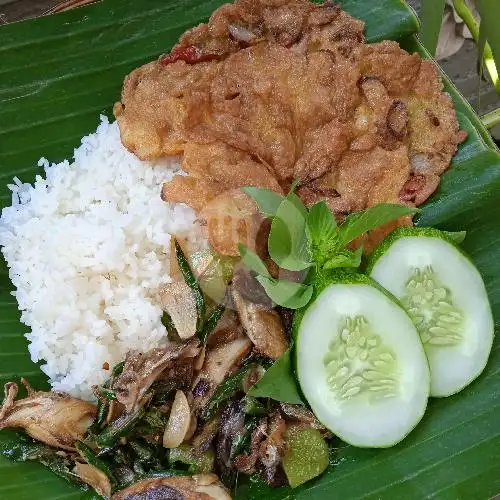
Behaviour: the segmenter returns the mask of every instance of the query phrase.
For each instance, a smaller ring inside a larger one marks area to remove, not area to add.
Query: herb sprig
[[[350,243],[368,231],[404,216],[415,214],[419,209],[395,204],[379,204],[364,211],[350,214],[339,227],[332,212],[324,201],[318,202],[308,210],[294,191],[294,185],[288,195],[283,196],[264,188],[246,187],[241,189],[254,200],[262,214],[272,220],[268,243],[269,255],[280,268],[290,271],[303,271],[304,280],[299,282],[276,278],[272,276],[258,255],[243,245],[238,245],[242,261],[246,266],[257,274],[256,278],[263,287],[270,298],[278,305],[292,309],[304,307],[310,300],[313,294],[313,286],[310,279],[312,268],[316,271],[333,269],[341,267],[356,268],[360,267],[363,250],[362,246],[355,250],[348,248]]]

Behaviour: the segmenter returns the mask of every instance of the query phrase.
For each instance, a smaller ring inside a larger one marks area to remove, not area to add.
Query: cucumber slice
[[[429,393],[429,369],[423,348],[411,319],[393,297],[365,275],[336,272],[321,275],[315,282],[315,294],[309,305],[294,315],[294,334],[296,338],[296,364],[298,379],[302,390],[314,413],[325,426],[346,442],[358,447],[389,447],[403,439],[421,419],[425,411]]]
[[[431,396],[444,397],[458,392],[473,381],[484,369],[492,347],[494,328],[492,313],[483,281],[478,271],[468,258],[457,248],[445,234],[431,228],[401,228],[390,235],[375,252],[369,265],[368,272],[375,280],[401,300],[417,327],[429,361],[431,376]]]

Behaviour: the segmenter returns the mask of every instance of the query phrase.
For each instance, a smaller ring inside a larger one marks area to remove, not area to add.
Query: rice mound
[[[161,322],[162,311],[155,297],[159,287],[169,281],[170,245],[171,234],[190,234],[190,239],[200,238],[195,229],[195,213],[186,205],[164,203],[160,198],[161,185],[181,169],[177,158],[152,163],[140,161],[122,146],[117,125],[102,117],[96,132],[83,138],[80,146],[74,152],[74,160],[51,165],[43,157],[38,164],[45,169],[45,178],[37,174],[34,185],[20,183],[18,179],[9,187],[13,193],[12,206],[3,209],[0,219],[0,245],[8,265],[23,323],[32,329],[27,335],[32,361],[45,361],[41,368],[49,377],[53,388],[87,399],[92,399],[91,386],[102,383],[110,374],[102,366],[107,362],[111,366],[123,359],[129,349],[145,351],[167,342],[165,329]]]

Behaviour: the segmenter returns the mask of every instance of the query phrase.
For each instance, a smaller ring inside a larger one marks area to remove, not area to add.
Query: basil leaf
[[[346,245],[368,231],[372,230],[382,225],[406,215],[414,215],[419,209],[402,205],[392,204],[379,204],[362,212],[355,213],[348,216],[340,228],[339,234],[342,246]]]
[[[254,252],[244,245],[240,243],[238,246],[242,262],[250,269],[254,271],[258,274],[266,277],[271,279],[272,278],[267,268],[258,255]]]
[[[465,239],[466,235],[466,231],[451,232],[449,231],[442,231],[444,234],[456,244],[461,244]]]
[[[288,200],[292,203],[298,212],[302,215],[305,220],[307,220],[308,215],[308,211],[307,209],[300,198],[292,191],[290,191],[286,198]]]
[[[320,241],[333,239],[337,233],[337,224],[334,215],[324,201],[320,201],[311,207],[307,220],[307,229],[312,241]]]
[[[328,254],[335,250],[338,245],[339,238],[337,232],[337,224],[334,215],[323,200],[315,204],[310,210],[308,216],[306,229],[311,248],[311,252],[315,261],[321,265]]]
[[[254,397],[270,398],[275,400],[292,404],[304,404],[298,389],[296,380],[293,374],[291,356],[291,347],[279,358],[273,364],[253,387],[251,387],[247,394]]]
[[[282,268],[294,271],[301,271],[311,266],[306,234],[305,232],[307,217],[307,210],[300,200],[294,193],[290,193],[280,204],[272,223],[268,241],[268,248],[271,258]]]
[[[241,190],[255,201],[261,213],[265,216],[270,218],[275,216],[280,204],[284,198],[283,196],[268,189],[249,186],[241,187]]]
[[[263,287],[270,298],[278,305],[291,309],[297,309],[303,307],[310,301],[313,291],[313,286],[286,280],[275,281],[261,276],[257,276],[257,280]]]
[[[358,268],[360,266],[363,250],[362,246],[355,251],[345,250],[339,253],[324,263],[323,268],[326,270],[342,267],[354,268]]]

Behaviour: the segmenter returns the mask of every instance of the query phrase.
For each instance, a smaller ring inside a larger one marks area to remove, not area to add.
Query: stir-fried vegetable
[[[89,485],[101,496],[105,498],[110,498],[112,489],[109,477],[97,468],[87,463],[76,462],[73,472],[83,481]]]
[[[113,474],[108,465],[101,459],[98,456],[87,444],[82,441],[77,441],[75,445],[77,450],[83,459],[89,464],[98,469],[105,474],[108,478],[113,479]]]
[[[199,334],[200,343],[205,344],[209,336],[215,328],[219,320],[220,320],[226,309],[226,306],[223,304],[216,306],[215,308],[207,318]]]
[[[327,468],[329,461],[329,450],[325,441],[318,430],[314,429],[303,429],[299,427],[290,427],[287,433],[287,444],[288,450],[283,459],[283,466],[289,482],[291,486],[295,488],[321,474]]]
[[[200,286],[195,276],[192,271],[187,258],[184,253],[178,241],[175,241],[175,249],[177,261],[184,280],[188,287],[192,290],[195,300],[198,317],[197,329],[200,331],[203,325],[203,319],[205,315],[205,309],[206,309],[204,296]]]
[[[201,419],[205,421],[210,420],[221,407],[224,404],[238,392],[242,390],[242,385],[245,378],[251,370],[256,368],[257,364],[251,363],[244,366],[238,370],[221,383],[201,413]]]
[[[308,212],[303,206],[298,212],[307,217],[308,261],[297,254],[292,267],[315,266],[314,271],[300,275],[308,283],[286,282],[284,286],[308,292],[292,299],[294,307],[305,304],[296,314],[284,307],[277,311],[265,291],[278,302],[285,290],[255,253],[244,250],[244,263],[261,277],[257,281],[251,271],[237,271],[221,304],[206,303],[199,280],[177,241],[173,242],[182,281],[165,288],[163,321],[173,342],[145,353],[130,351],[123,362],[115,366],[108,381],[93,388],[98,402],[97,407],[62,394],[34,392],[27,384],[28,397],[16,402],[17,384],[5,385],[5,399],[0,414],[0,427],[23,426],[30,435],[67,451],[60,454],[47,446],[34,444],[9,451],[14,460],[38,460],[59,474],[80,484],[88,484],[103,496],[126,500],[146,496],[194,498],[202,493],[217,499],[227,499],[227,491],[210,472],[216,470],[224,486],[233,487],[239,473],[257,474],[272,487],[288,484],[295,488],[322,473],[330,462],[327,441],[334,431],[347,442],[362,446],[386,447],[403,438],[419,420],[424,412],[428,394],[428,365],[415,327],[398,302],[369,278],[354,271],[330,271],[329,267],[358,267],[361,253],[344,248],[346,244],[381,221],[387,221],[407,209],[386,205],[348,218],[339,228],[324,203]],[[56,416],[61,428],[38,419],[24,418],[32,413]],[[388,263],[377,278],[395,283]],[[429,255],[439,261],[435,248],[424,251],[412,248],[406,252]],[[394,260],[394,246],[399,241],[395,235],[388,242],[387,254]],[[375,275],[385,261],[381,252],[371,269]],[[297,390],[292,359],[293,354],[303,395]],[[448,323],[455,324],[456,314],[449,315]],[[304,395],[318,417],[305,405]],[[291,194],[290,203],[300,203]],[[295,346],[290,341],[289,334],[294,334]]]
[[[106,447],[114,445],[120,438],[126,436],[143,417],[144,417],[145,413],[144,407],[140,407],[131,413],[125,414],[116,420],[110,423],[97,437],[96,442],[99,447]]]
[[[179,463],[188,466],[187,472],[191,474],[195,474],[208,473],[212,471],[214,466],[214,452],[210,449],[200,454],[191,446],[187,444],[181,444],[181,445],[170,450],[169,459],[169,463],[174,466]]]

